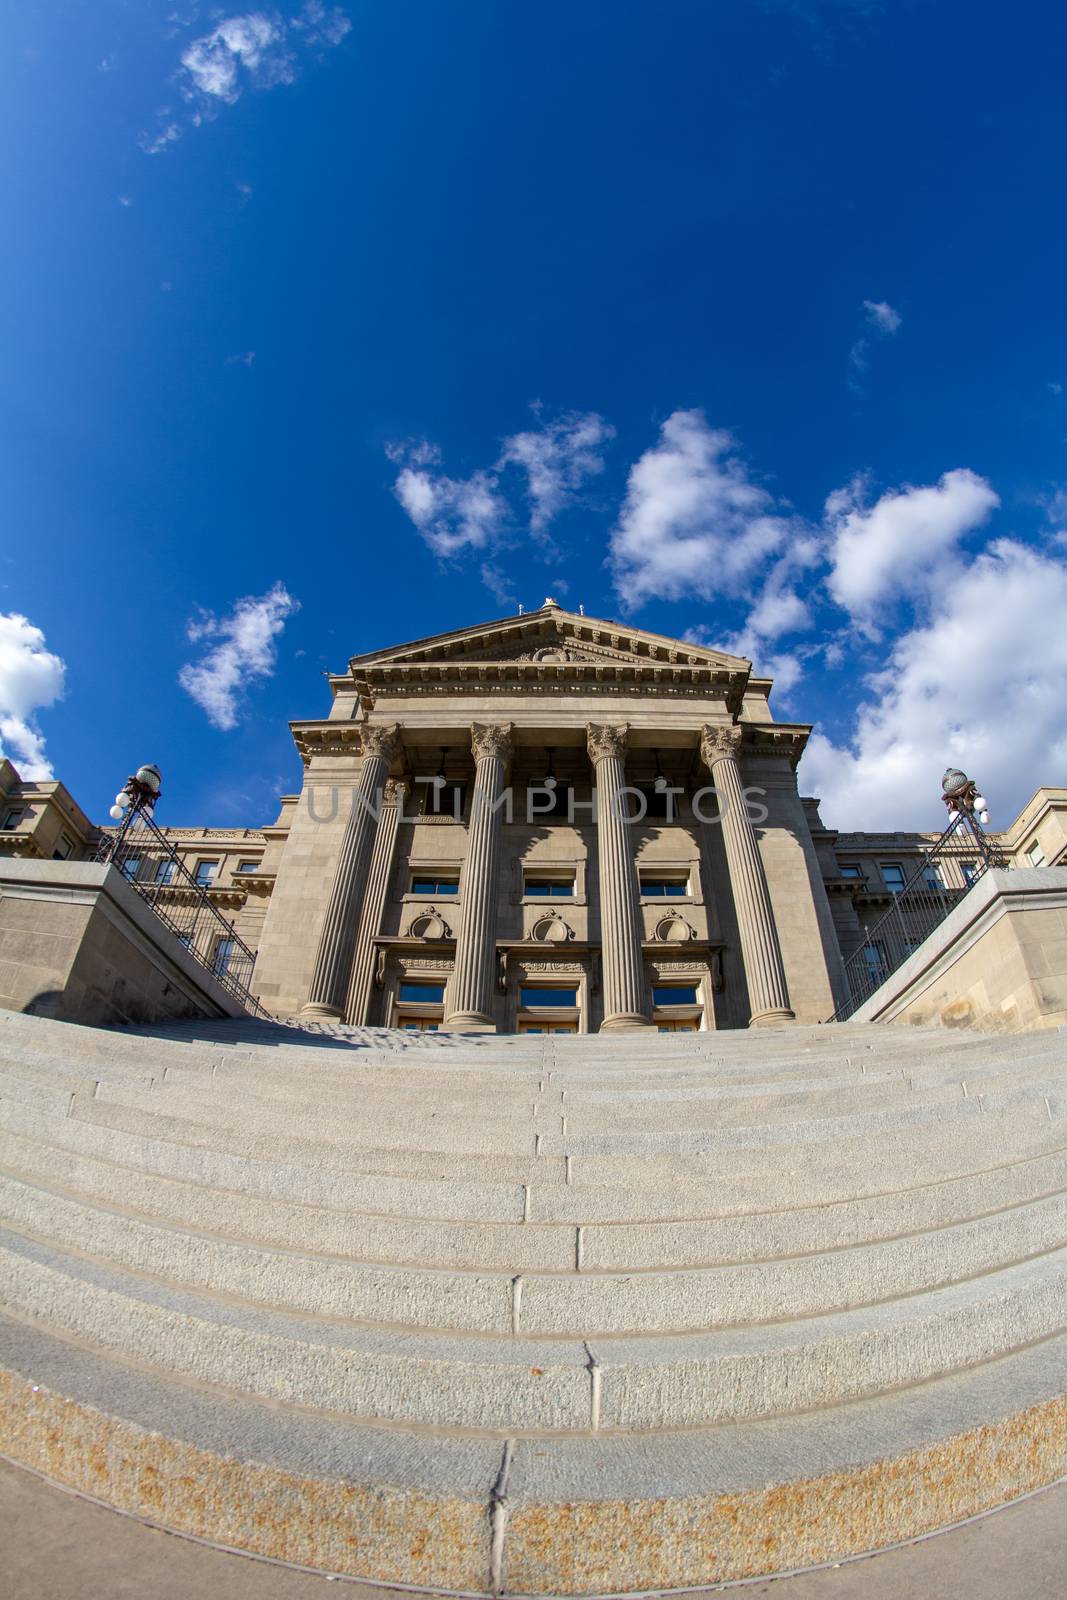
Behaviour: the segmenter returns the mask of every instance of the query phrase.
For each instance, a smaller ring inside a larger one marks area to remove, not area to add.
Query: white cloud
[[[663,424],[658,442],[644,453],[630,470],[626,499],[611,538],[610,559],[616,590],[627,605],[635,607],[652,598],[677,599],[735,591],[786,540],[791,523],[775,511],[771,495],[750,480],[729,433],[710,428],[701,410],[675,411]]]
[[[1062,782],[1067,760],[1067,562],[1006,538],[994,541],[952,584],[934,593],[931,620],[899,636],[883,668],[866,680],[871,699],[858,708],[852,739],[839,747],[822,733],[814,734],[800,769],[803,790],[823,797],[823,815],[829,826],[871,830],[939,827],[944,817],[938,798],[941,774],[948,765],[958,765],[976,778],[990,802],[994,827],[1007,825],[1039,784]]]
[[[261,12],[223,18],[212,32],[194,41],[182,52],[181,65],[184,70],[183,93],[188,97],[202,95],[232,104],[239,98],[246,80],[267,86],[293,80],[293,60],[283,44],[286,25],[280,17]]]
[[[497,479],[493,473],[479,469],[466,479],[454,479],[432,469],[440,457],[437,449],[426,441],[387,446],[387,453],[394,462],[403,462],[393,487],[396,498],[433,552],[442,557],[456,556],[466,548],[481,549],[490,543],[505,519],[507,507],[498,490]]]
[[[44,634],[22,614],[0,615],[0,754],[12,760],[25,780],[46,780],[53,777],[53,768],[45,756],[44,737],[36,723],[35,712],[53,705],[64,694],[65,664],[59,657],[46,649]]]
[[[210,119],[222,106],[235,104],[246,88],[265,89],[296,80],[300,51],[317,53],[340,44],[352,26],[341,7],[330,7],[317,0],[308,0],[299,12],[287,19],[275,10],[258,10],[220,18],[210,31],[192,40],[182,51],[176,80],[182,97],[192,108],[190,120],[195,127]],[[146,154],[156,155],[183,136],[183,124],[172,117],[169,107],[157,113],[157,128],[142,132],[137,141]]]
[[[212,725],[225,732],[237,725],[239,705],[250,682],[272,676],[277,662],[277,636],[282,632],[286,619],[299,609],[299,604],[279,581],[262,596],[239,598],[229,615],[220,619],[206,612],[186,627],[189,640],[195,643],[209,638],[218,641],[196,662],[182,666],[178,680],[182,688],[202,707]]]
[[[603,447],[615,436],[615,429],[596,413],[569,413],[539,428],[520,432],[504,440],[497,468],[501,470],[511,463],[526,472],[531,505],[530,530],[536,539],[544,537],[550,524],[573,499],[587,478],[600,474],[604,469]]]
[[[902,318],[899,312],[886,302],[874,302],[870,300],[864,300],[863,304],[869,322],[880,332],[886,334],[895,334],[901,326]]]
[[[825,505],[831,545],[829,587],[833,598],[870,632],[874,607],[894,594],[918,592],[930,587],[961,539],[986,521],[1000,500],[988,482],[966,468],[945,473],[936,486],[908,487],[884,494],[872,508],[864,507],[862,480],[832,494]]]

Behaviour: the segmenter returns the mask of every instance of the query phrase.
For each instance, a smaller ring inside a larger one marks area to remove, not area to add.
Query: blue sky
[[[153,758],[166,773],[161,821],[263,824],[301,775],[285,722],[327,712],[323,669],[340,670],[352,653],[538,605],[544,598],[743,652],[776,677],[776,715],[817,725],[801,787],[823,795],[825,820],[843,827],[937,827],[939,775],[949,760],[976,772],[1002,825],[1040,783],[1067,782],[1067,352],[1064,325],[1067,18],[1059,5],[854,0],[583,0],[507,5],[480,0],[262,7],[26,0],[0,22],[2,409],[0,424],[0,744],[24,772],[54,770],[96,819],[135,763]]]

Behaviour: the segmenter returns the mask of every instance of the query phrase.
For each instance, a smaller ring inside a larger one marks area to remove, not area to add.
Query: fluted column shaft
[[[511,748],[511,725],[472,724],[472,745],[476,768],[465,859],[461,871],[459,890],[461,904],[454,972],[448,988],[444,1029],[449,1030],[495,1030],[492,1012],[494,987],[497,886],[502,807],[501,802]]]
[[[738,726],[707,726],[701,734],[701,756],[711,772],[718,797],[728,867],[737,916],[742,955],[751,1008],[750,1027],[793,1020],[779,941],[764,868],[751,818],[747,809],[738,758],[742,734]]]
[[[347,1000],[345,1007],[345,1020],[354,1024],[367,1024],[375,956],[374,938],[380,931],[388,884],[392,870],[400,817],[407,791],[405,780],[388,780],[385,786],[384,801],[376,828],[359,919]]]
[[[346,825],[318,951],[312,985],[300,1015],[330,1019],[341,1019],[350,977],[359,916],[380,800],[399,733],[398,724],[380,727],[367,726],[361,730],[363,761],[353,791],[351,811]]]
[[[629,829],[624,813],[622,793],[625,786],[625,754],[628,741],[627,728],[589,724],[587,732],[587,747],[595,770],[597,843],[598,851],[604,1018],[601,1030],[651,1027],[646,1009],[638,883]]]

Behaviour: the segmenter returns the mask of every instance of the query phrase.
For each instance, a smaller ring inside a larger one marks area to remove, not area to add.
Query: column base
[[[785,1025],[796,1021],[795,1013],[787,1008],[776,1008],[754,1014],[747,1025],[751,1027],[764,1027]]]
[[[339,1008],[318,1003],[309,1002],[300,1008],[298,1015],[302,1019],[330,1022],[340,1022],[343,1014]]]
[[[440,1031],[448,1032],[483,1033],[497,1033],[496,1022],[482,1013],[465,1012],[448,1016],[443,1019]]]
[[[618,1031],[655,1030],[655,1026],[645,1015],[638,1013],[617,1013],[606,1017],[602,1022],[598,1031]]]

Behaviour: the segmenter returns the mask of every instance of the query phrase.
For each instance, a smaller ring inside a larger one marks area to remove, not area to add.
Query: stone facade
[[[290,725],[305,768],[301,792],[282,799],[278,820],[267,828],[171,828],[167,836],[257,958],[254,987],[269,1010],[360,1023],[513,1032],[659,1027],[708,1029],[826,1019],[846,996],[844,967],[938,835],[838,833],[822,824],[816,799],[800,797],[795,771],[810,728],[773,720],[769,680],[754,677],[746,659],[570,612],[549,601],[540,610],[361,656],[329,681],[334,700],[328,717]],[[0,761],[0,855],[91,857],[101,837],[60,783],[23,783],[9,763]],[[1041,789],[997,841],[1012,866],[1052,866],[1067,860],[1067,789]],[[963,897],[967,860],[958,853],[940,868],[946,892]]]

